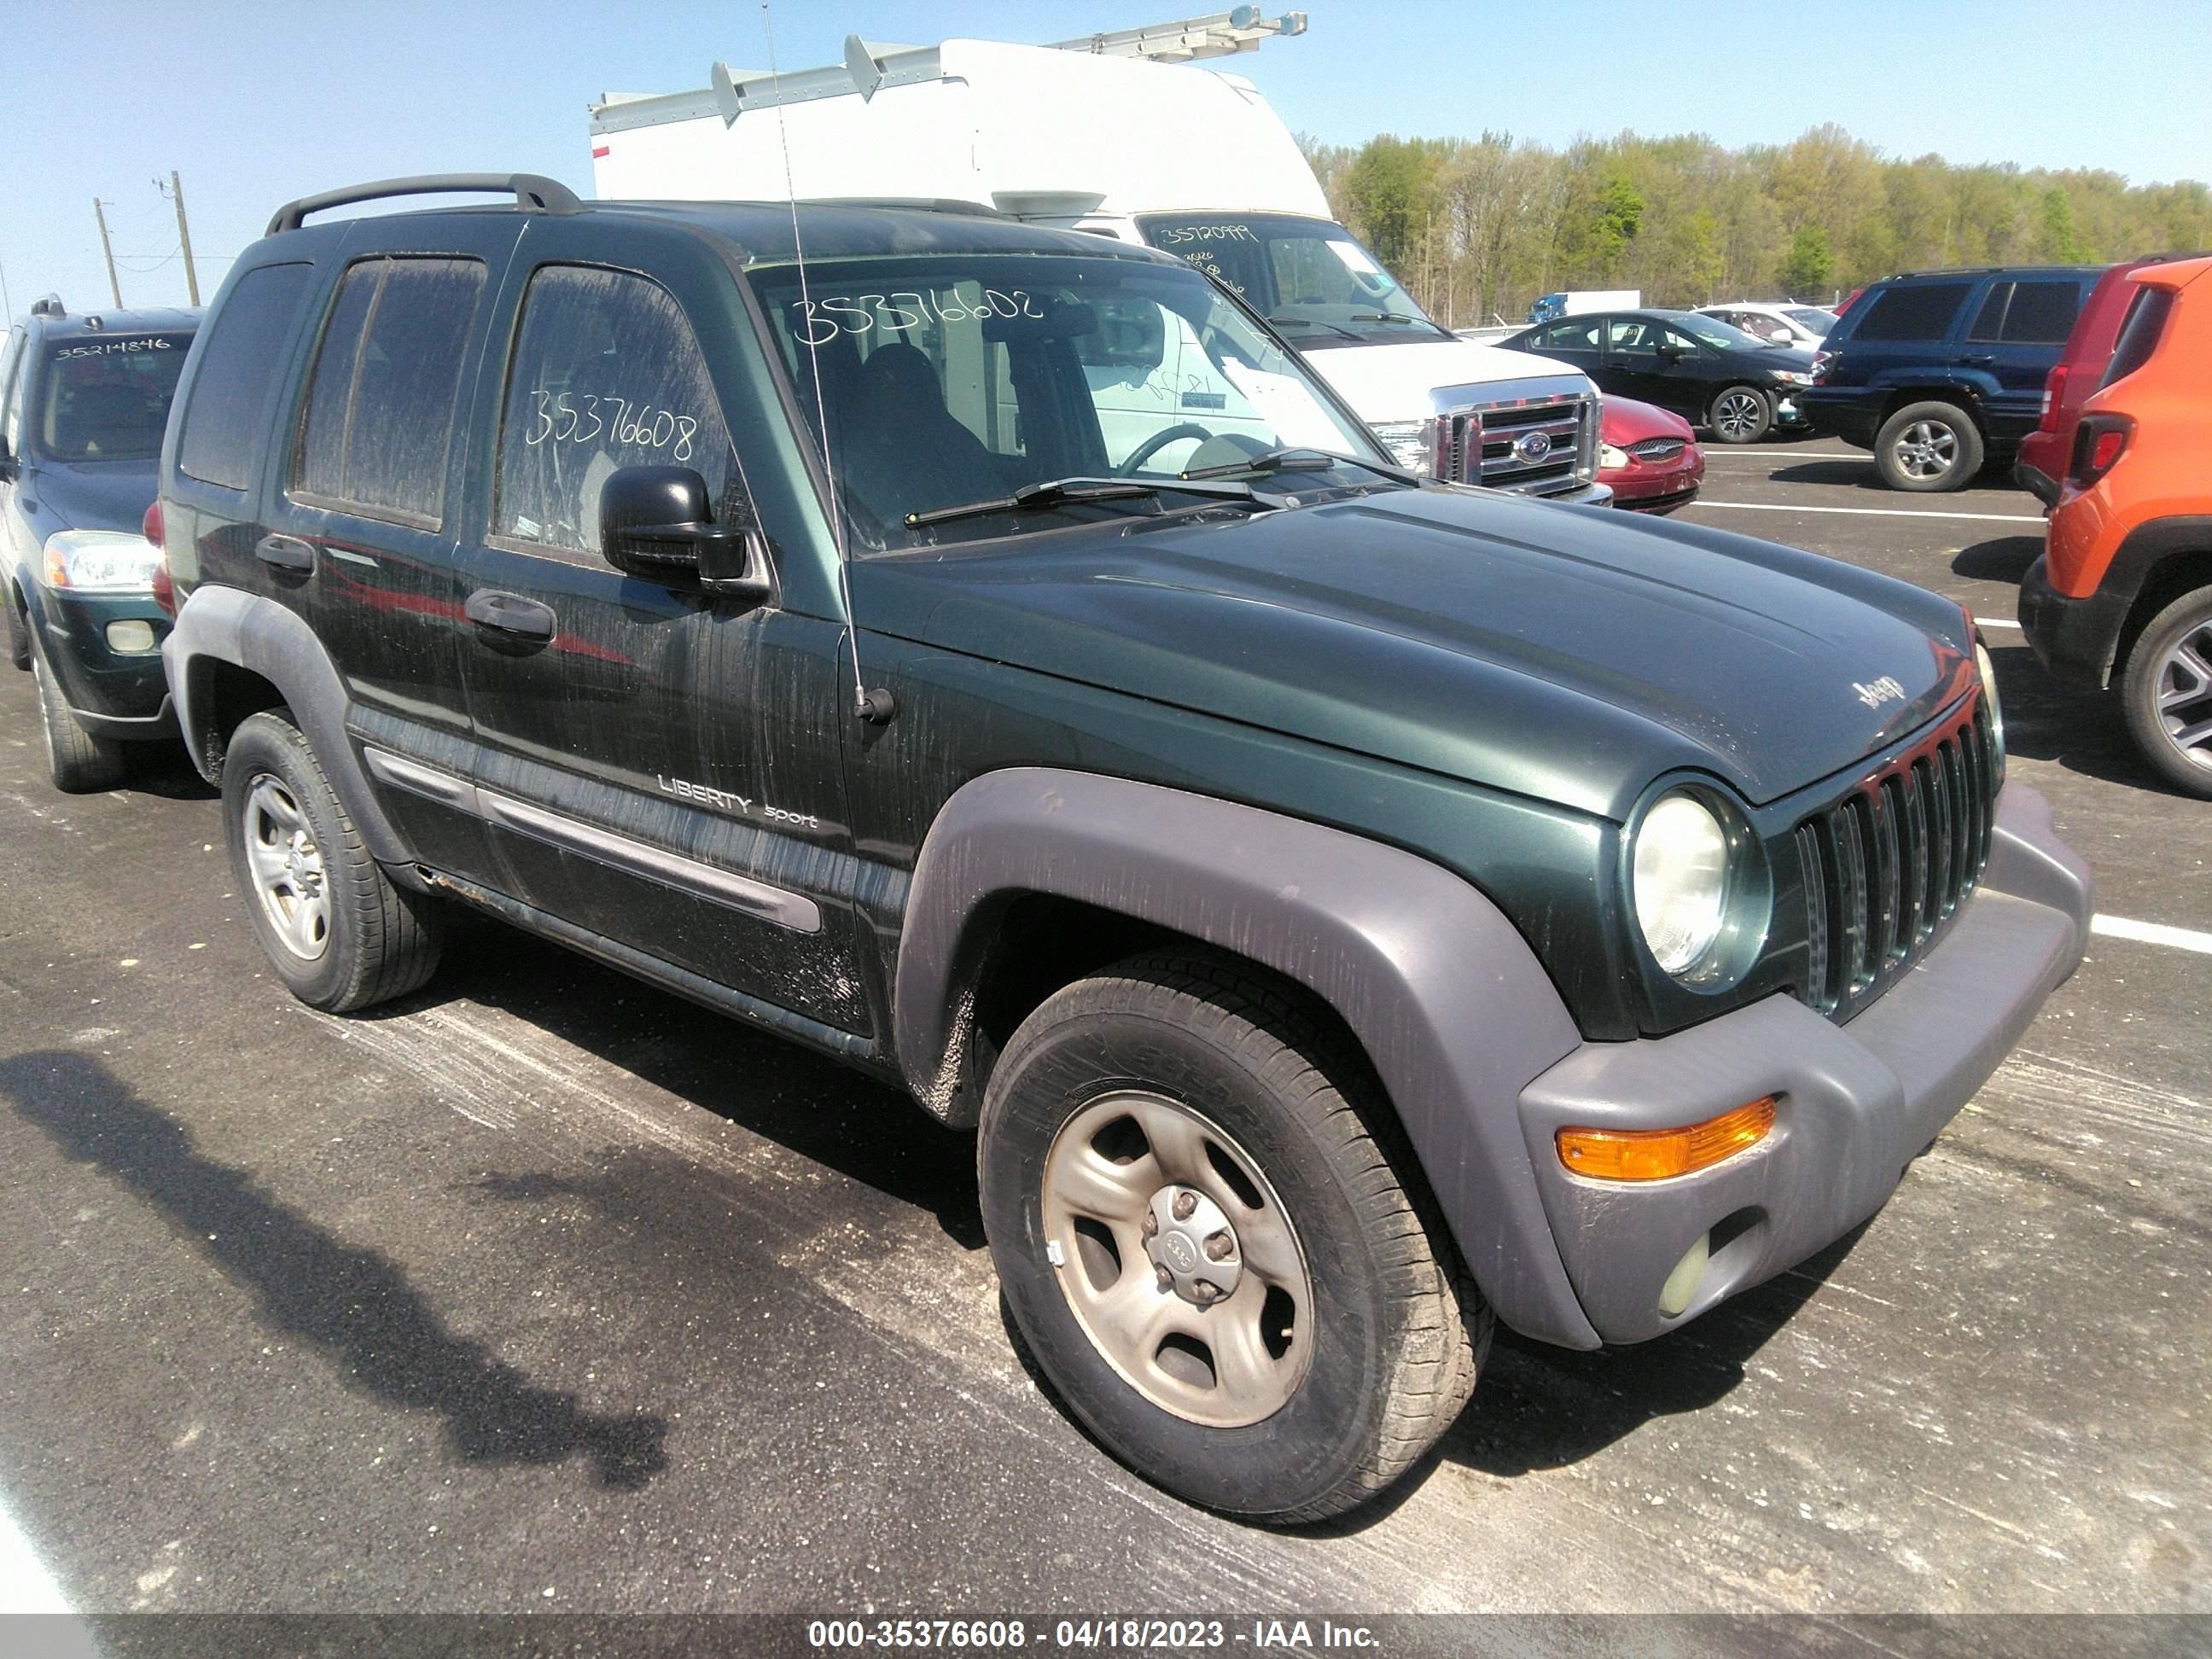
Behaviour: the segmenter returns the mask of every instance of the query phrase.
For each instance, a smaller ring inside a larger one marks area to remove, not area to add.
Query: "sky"
[[[587,104],[605,91],[659,92],[704,87],[712,61],[767,68],[772,23],[777,66],[787,70],[838,62],[848,32],[877,41],[929,45],[954,35],[1039,43],[1183,15],[1203,0],[805,0],[640,1],[475,0],[175,4],[0,0],[0,267],[9,317],[53,290],[75,311],[110,303],[92,201],[105,201],[126,305],[182,304],[186,295],[173,210],[155,182],[181,173],[204,298],[283,201],[349,182],[426,172],[546,173],[591,194]],[[1892,155],[2110,169],[2137,183],[2212,176],[2212,0],[2136,0],[2123,10],[2075,0],[1833,0],[1823,4],[1540,0],[1535,4],[1309,0],[1309,32],[1227,62],[1257,84],[1291,128],[1347,144],[1376,134],[1475,137],[1486,128],[1558,146],[1585,134],[1704,132],[1725,145],[1782,142],[1831,120]]]

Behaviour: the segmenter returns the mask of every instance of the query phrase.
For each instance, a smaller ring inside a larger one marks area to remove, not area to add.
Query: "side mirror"
[[[773,589],[766,538],[750,524],[714,524],[705,481],[696,470],[678,466],[641,465],[619,469],[606,479],[600,495],[601,548],[607,562],[625,573],[662,582],[694,582],[704,592],[718,597],[765,599]]]
[[[19,476],[20,467],[9,446],[5,435],[0,435],[0,481],[12,481]]]

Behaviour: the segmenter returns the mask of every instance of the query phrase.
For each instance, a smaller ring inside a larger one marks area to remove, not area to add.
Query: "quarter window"
[[[300,498],[433,527],[441,520],[447,454],[466,344],[485,280],[485,268],[474,259],[404,258],[364,260],[349,269],[338,289],[318,349],[293,471],[292,492]]]
[[[234,489],[246,489],[254,481],[256,449],[288,356],[285,350],[306,299],[313,268],[304,262],[260,266],[240,275],[203,341],[180,436],[177,463],[180,471],[196,480]]]
[[[501,538],[577,551],[600,551],[599,497],[606,477],[634,465],[687,467],[702,476],[709,500],[721,504],[733,472],[732,445],[696,334],[673,296],[647,277],[592,267],[550,265],[532,277],[506,390],[494,530]]]

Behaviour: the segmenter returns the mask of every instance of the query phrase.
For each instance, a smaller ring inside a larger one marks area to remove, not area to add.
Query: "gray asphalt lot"
[[[80,1610],[1073,1612],[1640,1609],[1806,1612],[2212,1610],[2212,1441],[2207,1425],[2212,957],[2108,937],[1878,1218],[1851,1241],[1663,1340],[1587,1356],[1502,1338],[1469,1413],[1395,1502],[1328,1529],[1281,1534],[1234,1525],[1172,1502],[1121,1472],[1036,1387],[1009,1343],[977,1218],[971,1146],[872,1083],[491,923],[469,921],[428,991],[371,1017],[334,1020],[301,1009],[265,969],[229,877],[214,803],[179,761],[104,796],[61,798],[44,781],[28,677],[0,672],[0,1501]],[[1890,495],[1841,447],[1784,442],[1713,456],[1697,519],[1892,571],[2006,621],[2040,537],[2029,497],[1993,487],[1935,499]],[[2212,929],[2212,810],[2160,793],[2130,755],[2112,709],[2050,686],[2016,635],[1994,632],[2017,778],[2046,792],[2115,915]]]

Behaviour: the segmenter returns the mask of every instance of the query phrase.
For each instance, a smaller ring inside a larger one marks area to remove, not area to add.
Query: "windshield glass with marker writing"
[[[1231,291],[1281,329],[1299,350],[1401,340],[1453,337],[1429,318],[1382,265],[1340,224],[1293,215],[1142,215],[1137,227],[1149,245],[1182,258]]]
[[[1073,522],[1244,506],[1279,507],[1344,491],[1406,487],[1364,429],[1322,392],[1305,368],[1195,273],[1129,258],[935,254],[926,257],[808,263],[804,285],[796,266],[757,270],[750,276],[807,419],[822,441],[846,520],[861,549],[898,550],[1003,536]]]

